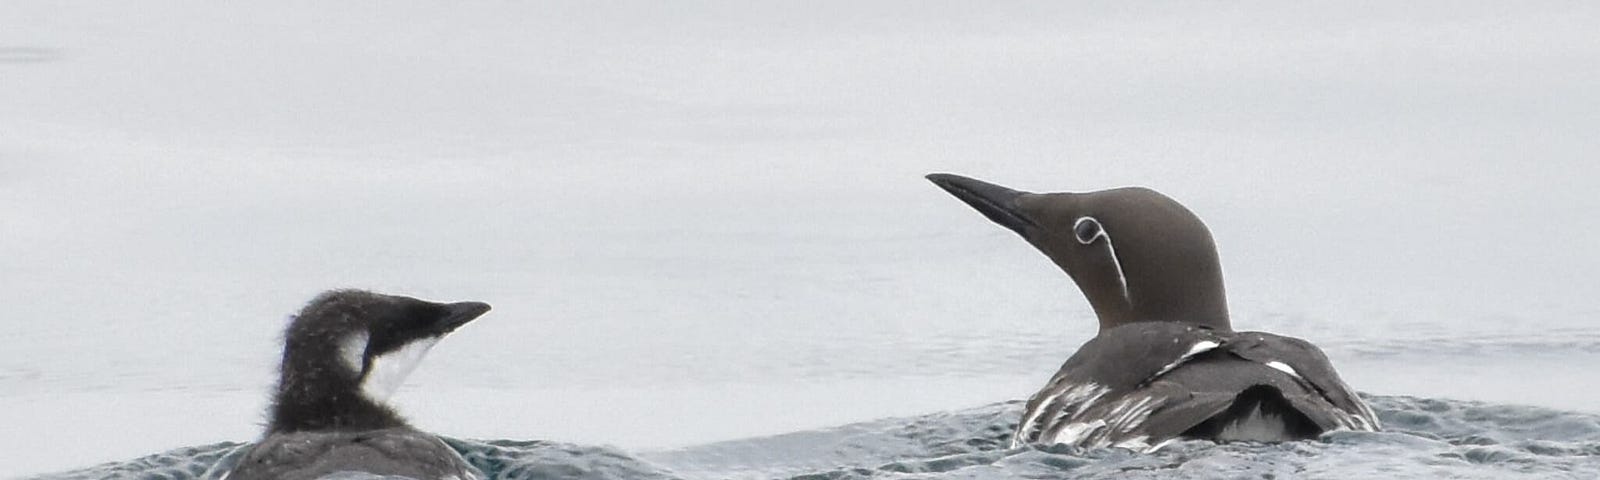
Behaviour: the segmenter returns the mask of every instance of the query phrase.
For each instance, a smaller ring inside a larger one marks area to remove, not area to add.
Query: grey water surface
[[[437,300],[486,300],[495,310],[440,344],[394,399],[416,426],[448,437],[482,469],[509,477],[676,478],[1040,477],[1129,475],[1331,477],[1393,476],[1594,478],[1600,393],[1600,193],[1600,35],[1600,7],[1580,2],[1379,2],[1129,5],[1119,2],[275,2],[269,3],[12,1],[0,8],[0,429],[0,477],[194,478],[259,434],[286,316],[323,289],[352,286]],[[1067,277],[1028,246],[920,178],[942,170],[1040,192],[1148,185],[1181,200],[1209,223],[1220,245],[1235,326],[1303,337],[1322,345],[1349,383],[1370,395],[1393,431],[1279,445],[1180,444],[1156,454],[1000,447],[1013,411],[1095,330],[1092,313]]]
[[[1278,478],[1593,478],[1600,473],[1600,416],[1537,408],[1393,396],[1368,398],[1390,430],[1383,432],[1332,432],[1317,440],[1274,444],[1184,441],[1148,455],[1117,449],[1087,451],[1068,447],[1004,448],[1022,408],[1014,402],[908,418],[893,418],[829,428],[661,451],[630,453],[615,448],[533,440],[449,441],[485,478],[526,479],[599,479],[762,478],[819,479],[890,478],[1182,478],[1191,479]],[[213,478],[233,464],[245,445],[226,443],[174,450],[130,461],[41,477],[60,480],[110,478]],[[380,478],[371,474],[335,474],[327,478]]]

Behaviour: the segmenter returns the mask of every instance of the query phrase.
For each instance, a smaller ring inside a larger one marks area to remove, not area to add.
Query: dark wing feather
[[[1293,405],[1329,430],[1341,428],[1362,431],[1376,431],[1382,426],[1368,405],[1343,381],[1326,356],[1318,347],[1302,339],[1261,332],[1238,332],[1228,343],[1227,350],[1240,357],[1264,365],[1277,363],[1291,369],[1296,380],[1306,386],[1304,396],[1293,396],[1286,389],[1285,396]],[[1325,412],[1319,420],[1312,410]]]
[[[1134,412],[1160,408],[1165,402],[1164,398],[1147,395],[1130,395],[1143,389],[1148,382],[1174,369],[1196,354],[1222,345],[1224,338],[1211,329],[1171,322],[1140,322],[1121,326],[1102,332],[1081,347],[1062,367],[1046,386],[1030,398],[1013,438],[1013,445],[1041,442],[1094,446],[1102,444],[1111,445],[1135,436],[1125,434],[1137,431],[1137,424],[1144,419],[1138,415],[1114,416],[1118,412]],[[1165,390],[1154,390],[1148,393],[1165,393]]]
[[[1113,446],[1148,449],[1180,436],[1206,437],[1207,426],[1245,396],[1268,391],[1274,406],[1285,402],[1301,415],[1286,412],[1297,419],[1291,428],[1296,436],[1337,429],[1376,430],[1379,424],[1368,406],[1342,381],[1319,349],[1304,340],[1256,332],[1231,333],[1169,322],[1134,323],[1107,330],[1082,346],[1028,403],[1013,438],[1013,445],[1028,443],[1061,443],[1091,448]]]

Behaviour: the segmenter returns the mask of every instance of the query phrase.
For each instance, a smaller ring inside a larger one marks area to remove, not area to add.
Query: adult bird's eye
[[[1083,244],[1091,244],[1097,237],[1105,235],[1102,226],[1094,217],[1080,217],[1076,222],[1073,229],[1077,240]]]

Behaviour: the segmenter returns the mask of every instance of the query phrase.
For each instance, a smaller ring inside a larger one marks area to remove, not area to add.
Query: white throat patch
[[[369,399],[380,402],[387,400],[400,386],[404,380],[418,365],[432,346],[436,344],[440,337],[431,337],[414,340],[398,349],[373,358],[361,384],[361,392]]]

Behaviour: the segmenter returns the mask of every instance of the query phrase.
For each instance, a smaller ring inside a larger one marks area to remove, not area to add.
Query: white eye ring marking
[[[1109,241],[1109,236],[1098,220],[1093,217],[1087,216],[1078,218],[1073,227],[1074,234],[1078,242],[1085,245],[1093,243],[1097,238],[1105,238]],[[1086,239],[1084,229],[1087,224],[1092,229],[1093,233],[1088,234]]]
[[[1104,238],[1107,248],[1117,272],[1123,298],[1131,306],[1131,298],[1125,273],[1110,236],[1101,223],[1092,216],[1085,216],[1080,218],[1074,223],[1073,232],[1076,240],[1080,243],[1086,245],[1094,243],[1096,239]],[[1091,227],[1093,233],[1087,234],[1087,239],[1083,228],[1087,226]]]

